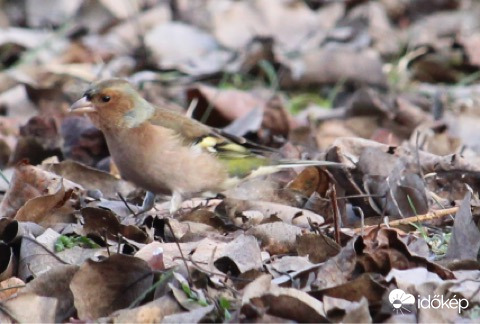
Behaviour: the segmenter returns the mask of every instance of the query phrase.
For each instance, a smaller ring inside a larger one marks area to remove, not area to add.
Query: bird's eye
[[[110,99],[110,96],[102,96],[102,98],[101,98],[104,103],[105,101],[105,103],[110,101],[111,97]]]

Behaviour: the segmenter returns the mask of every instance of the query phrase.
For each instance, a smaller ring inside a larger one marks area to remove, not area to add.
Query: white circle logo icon
[[[407,305],[412,305],[415,303],[415,299],[413,295],[405,293],[402,289],[393,289],[389,294],[389,300],[393,307],[394,311],[398,314],[402,314],[405,312],[403,311],[410,313],[411,311],[407,308],[403,306]]]

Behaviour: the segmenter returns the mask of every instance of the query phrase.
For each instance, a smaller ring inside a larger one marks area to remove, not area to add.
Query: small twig
[[[356,206],[352,208],[359,213],[361,220],[361,236],[365,235],[364,234],[365,223],[364,220],[364,215],[363,211],[360,207]]]
[[[119,233],[118,232],[117,237],[118,241],[117,242],[118,246],[117,244],[117,254],[120,254],[120,249],[122,241],[122,235]]]
[[[228,280],[244,282],[249,282],[247,283],[253,282],[253,279],[251,279],[236,277],[226,274],[218,272],[208,270],[202,267],[196,262],[190,258],[189,260],[192,264],[193,267],[202,272],[211,274],[212,275],[216,275],[224,278],[224,279],[223,283],[225,288],[229,290],[236,295],[240,292],[233,287],[232,287],[225,282]]]
[[[12,289],[21,288],[23,288],[27,286],[25,285],[17,285],[15,286],[8,287],[4,288],[1,288],[0,291],[1,292]]]
[[[128,210],[132,213],[134,217],[138,215],[131,209],[131,208],[126,200],[120,192],[117,192],[117,194],[122,201],[125,205]]]
[[[414,222],[422,222],[431,220],[449,215],[458,212],[459,207],[453,207],[451,208],[433,211],[426,214],[418,215],[401,219],[396,220],[388,222],[387,226],[391,226],[408,225]],[[386,227],[386,224],[380,224],[378,225],[374,225],[365,227],[365,229],[377,227]],[[358,233],[362,231],[362,228],[355,228],[353,232]]]
[[[2,170],[0,170],[0,177],[5,181],[8,186],[10,185],[10,182],[4,174]]]
[[[22,238],[22,239],[26,239],[34,243],[43,249],[49,254],[53,257],[60,262],[64,264],[71,264],[63,260],[52,251],[50,250],[45,246],[36,240],[28,236],[23,235]]]
[[[420,132],[418,131],[416,132],[415,145],[415,151],[416,159],[419,175],[420,175],[423,182],[425,183],[423,170],[422,169],[420,159],[420,146],[419,142],[420,136]]]
[[[337,197],[337,200],[345,199],[360,198],[383,198],[387,195],[383,194],[360,194],[356,195],[352,195],[344,196]]]
[[[131,291],[131,289],[135,289],[135,285],[139,284],[142,280],[148,279],[151,274],[153,278],[153,271],[150,269],[130,283],[127,284],[123,290],[116,298],[112,300],[111,305],[117,305],[119,301],[119,299],[122,299],[124,295]],[[144,297],[142,293],[134,302],[136,302],[137,301],[139,297]],[[146,297],[147,293],[144,292]],[[149,289],[146,290],[150,291]]]
[[[108,257],[112,256],[111,255],[109,248],[108,240],[107,235],[108,235],[106,230],[104,230],[103,233],[103,237],[105,241],[106,245],[106,246]]]
[[[335,186],[332,184],[330,184],[329,195],[331,202],[333,211],[334,227],[334,237],[337,244],[341,244],[340,235],[340,226],[341,222],[338,207],[336,193]]]
[[[18,323],[22,323],[21,322],[12,311],[5,306],[3,302],[0,302],[0,311],[4,313],[11,318],[14,322]]]
[[[307,220],[310,227],[310,230],[314,232],[316,234],[321,234],[320,226],[314,222],[312,221],[310,217],[307,217]]]
[[[187,117],[192,118],[194,112],[198,105],[199,99],[197,98],[193,98],[189,105],[187,110],[185,114]]]
[[[187,271],[189,282],[189,284],[193,284],[193,283],[189,267],[188,266],[187,261],[179,244],[177,239],[175,235],[172,227],[169,222],[169,219],[165,219],[165,223],[168,227],[169,228],[173,238],[176,245],[179,250],[182,260],[183,261]]]
[[[130,309],[135,307],[151,292],[155,290],[162,284],[166,281],[172,278],[173,276],[174,269],[171,269],[161,275],[157,282],[156,282],[141,294],[130,304],[128,308]]]

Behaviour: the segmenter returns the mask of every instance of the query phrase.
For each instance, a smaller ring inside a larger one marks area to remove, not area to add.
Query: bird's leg
[[[177,211],[180,209],[183,198],[180,192],[176,191],[173,191],[172,194],[170,210],[169,210],[171,215],[172,215]]]
[[[205,198],[205,206],[203,207],[207,207],[209,204],[211,200],[215,200],[220,199],[218,200],[223,200],[227,197],[224,194],[220,193],[207,192],[204,196]]]
[[[154,208],[155,202],[155,195],[153,192],[147,191],[141,207],[138,213],[139,214],[149,211]]]

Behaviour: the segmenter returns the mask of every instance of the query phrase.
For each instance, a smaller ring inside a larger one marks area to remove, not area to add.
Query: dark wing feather
[[[229,134],[219,129],[212,128],[200,122],[185,116],[171,109],[156,107],[156,114],[149,120],[152,124],[171,129],[178,133],[185,142],[185,145],[196,145],[202,142],[204,146],[211,146],[215,151],[220,150],[226,153],[231,150],[237,153],[241,151],[245,154],[266,155],[273,153],[278,153],[276,150],[247,140],[245,138]]]
[[[157,108],[157,113],[149,120],[152,124],[171,129],[178,133],[183,140],[185,145],[194,147],[198,147],[205,151],[218,157],[220,161],[226,165],[230,175],[240,177],[244,177],[260,167],[276,163],[264,155],[276,151],[269,148],[249,141],[242,137],[234,136],[217,129],[209,127],[197,121],[182,115],[174,111],[163,108]]]

